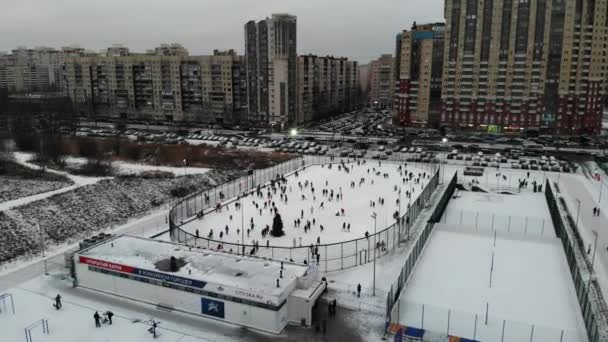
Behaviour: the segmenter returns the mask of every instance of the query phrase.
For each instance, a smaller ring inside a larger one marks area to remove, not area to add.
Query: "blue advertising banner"
[[[212,316],[218,318],[225,319],[224,308],[224,302],[216,300],[204,298],[201,298],[202,314]]]
[[[206,282],[189,279],[162,273],[135,268],[131,273],[141,276],[152,278],[174,284],[186,286],[199,288],[203,288],[206,286]]]

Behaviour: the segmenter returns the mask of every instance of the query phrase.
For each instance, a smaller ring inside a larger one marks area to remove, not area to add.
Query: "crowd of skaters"
[[[344,194],[342,186],[330,184],[329,180],[322,181],[301,177],[300,172],[295,171],[293,175],[297,183],[297,189],[289,185],[285,176],[279,175],[264,187],[260,185],[239,195],[232,205],[235,211],[243,210],[240,203],[250,197],[251,203],[255,209],[255,215],[249,217],[249,222],[245,229],[246,237],[252,247],[249,254],[254,255],[259,251],[259,241],[254,238],[255,234],[266,240],[266,246],[270,248],[270,242],[267,238],[272,228],[268,225],[256,225],[256,219],[268,214],[271,218],[279,213],[278,203],[288,205],[290,197],[298,198],[302,201],[312,202],[309,207],[300,208],[299,215],[293,218],[293,224],[292,229],[301,230],[304,234],[317,233],[316,242],[317,246],[321,244],[321,235],[328,229],[341,229],[345,233],[351,233],[351,223],[348,219],[347,208],[340,205],[334,215],[338,217],[344,217],[341,223],[341,227],[326,227],[318,221],[316,212],[326,210],[326,204],[341,204],[344,200]],[[366,168],[366,175],[362,177],[354,176],[350,183],[352,190],[367,184],[374,184],[375,178],[394,180],[391,174],[382,170],[382,162],[378,161],[377,166],[372,162],[365,160],[346,161],[334,164],[322,164],[321,167],[331,170],[335,169],[339,172],[343,172],[345,177],[349,177],[354,167]],[[402,194],[402,186],[408,183],[408,189],[403,188],[406,199],[411,199],[416,191],[414,185],[419,185],[422,190],[426,180],[430,179],[431,174],[427,172],[421,172],[415,173],[407,170],[407,163],[397,165],[396,170],[399,176],[392,189],[398,195],[394,203],[399,207]],[[236,226],[231,230],[228,224],[216,234],[211,227],[206,237],[210,240],[219,237],[217,249],[224,250],[221,241],[232,231],[236,231],[237,237],[241,237],[240,223],[233,223],[233,215],[229,213],[230,223]],[[386,206],[386,198],[380,196],[376,199],[370,200],[370,207],[372,211],[378,206]],[[219,202],[215,207],[216,211],[231,211],[231,203],[225,203]],[[302,236],[292,239],[293,247],[302,247]],[[317,248],[311,249],[312,255],[311,259],[318,262],[320,258]],[[386,241],[377,241],[376,248],[386,250]],[[393,219],[398,220],[401,214],[399,210],[395,210],[392,215]],[[226,199],[221,191],[219,195],[220,200]],[[195,232],[196,238],[200,237],[198,228]],[[370,234],[367,230],[364,237],[369,238]],[[300,191],[294,195],[294,190]],[[405,208],[409,209],[409,203]],[[202,212],[199,218],[203,218]]]

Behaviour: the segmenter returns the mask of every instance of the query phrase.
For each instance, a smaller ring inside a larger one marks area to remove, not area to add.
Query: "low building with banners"
[[[290,322],[310,325],[312,320],[312,308],[327,284],[318,280],[316,268],[249,257],[226,252],[192,248],[182,245],[156,240],[120,235],[76,252],[73,257],[74,277],[76,286],[128,298],[172,310],[184,312],[277,334]]]

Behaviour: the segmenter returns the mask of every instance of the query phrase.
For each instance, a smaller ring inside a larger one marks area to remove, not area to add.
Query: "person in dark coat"
[[[357,287],[357,297],[360,298],[361,288],[361,284],[358,284]]]
[[[62,308],[61,297],[58,293],[57,296],[55,298],[55,308],[58,310]]]
[[[108,321],[109,324],[112,325],[112,318],[114,314],[112,314],[114,313],[108,310],[106,313],[106,314]]]
[[[95,323],[96,328],[97,328],[101,327],[100,320],[100,316],[98,312],[96,311],[93,317],[94,317]]]

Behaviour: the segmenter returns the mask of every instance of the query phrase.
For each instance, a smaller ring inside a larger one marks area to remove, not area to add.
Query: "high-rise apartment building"
[[[395,66],[394,59],[391,54],[384,54],[378,59],[371,62],[369,72],[370,85],[369,100],[369,105],[375,108],[384,109],[392,108],[395,87],[394,70]]]
[[[288,14],[273,14],[271,18],[267,18],[258,22],[250,21],[245,24],[245,56],[247,73],[248,93],[248,109],[250,121],[260,124],[264,124],[285,126],[294,124],[296,120],[296,104],[297,32],[296,17]]]
[[[512,130],[546,128],[559,133],[600,133],[601,117],[606,95],[607,61],[607,0],[488,0],[480,2],[473,0],[446,0],[445,5],[446,22],[441,120],[443,124],[458,127],[476,127],[484,129],[501,129]]]
[[[331,56],[322,57],[310,54],[298,57],[297,80],[297,114],[296,123],[308,122],[318,119],[326,118],[334,114],[351,111],[359,107],[359,76],[357,62],[351,61],[344,57],[338,58]]]
[[[75,106],[83,115],[152,121],[178,121],[225,124],[232,124],[240,122],[245,104],[245,74],[243,70],[243,57],[230,53],[217,52],[212,56],[204,56],[164,55],[166,51],[162,48],[158,55],[132,54],[125,56],[105,56],[70,58],[66,61],[66,67],[69,95]]]
[[[64,47],[60,50],[45,47],[41,47],[30,49],[23,47],[16,48],[9,54],[0,55],[0,87],[16,93],[34,92],[53,91],[65,89],[65,80],[64,65],[66,57],[84,55],[84,49],[73,47]]]
[[[395,78],[396,84],[394,110],[396,122],[402,125],[422,127],[438,127],[440,120],[441,98],[441,87],[443,67],[444,32],[444,24],[440,23],[419,25],[414,24],[410,31],[405,30],[397,35],[395,69]]]

